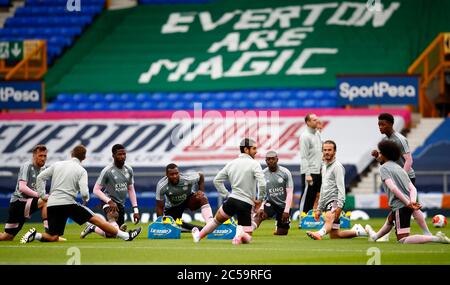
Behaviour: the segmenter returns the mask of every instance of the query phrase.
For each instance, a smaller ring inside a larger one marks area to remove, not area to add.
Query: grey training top
[[[129,165],[125,164],[122,168],[119,168],[113,163],[104,168],[101,172],[96,182],[96,183],[104,187],[102,191],[107,197],[111,198],[115,202],[124,206],[128,190],[128,186],[134,184],[134,178],[133,169]]]
[[[254,200],[256,197],[256,184],[258,184],[258,200],[261,201],[264,199],[266,192],[266,183],[261,165],[249,155],[242,152],[238,157],[230,162],[218,173],[214,179],[214,184],[220,195],[225,198],[230,197],[247,203],[254,206]],[[229,180],[232,189],[230,194],[224,185],[225,180]]]
[[[382,139],[385,140],[389,140],[395,142],[399,147],[401,151],[401,154],[400,158],[395,162],[398,164],[403,168],[406,160],[403,156],[405,154],[411,152],[408,143],[407,139],[401,134],[395,131],[394,131],[392,135],[390,137],[386,136]],[[408,176],[411,178],[415,178],[415,173],[412,167],[411,168],[408,172]]]
[[[343,208],[345,201],[346,196],[345,187],[345,169],[339,161],[335,160],[328,164],[325,163],[322,168],[322,183],[320,193],[319,203],[318,206],[319,210],[324,211],[326,207],[326,205],[333,201],[336,201],[339,208]]]
[[[405,170],[396,163],[392,161],[385,162],[380,168],[380,173],[381,179],[383,183],[383,187],[385,191],[388,195],[388,203],[392,210],[394,211],[406,206],[400,199],[396,197],[394,193],[386,186],[385,180],[391,178],[398,188],[405,196],[409,197],[410,194],[409,187],[410,180]]]
[[[286,188],[293,188],[293,181],[291,173],[286,167],[279,166],[275,172],[270,171],[268,167],[263,170],[266,182],[266,196],[265,200],[269,201],[284,209],[286,200]]]
[[[36,188],[36,180],[37,176],[47,167],[44,166],[41,168],[36,167],[31,161],[23,164],[20,168],[18,176],[17,181],[16,187],[14,192],[11,196],[10,203],[14,202],[20,199],[25,199],[30,198],[29,196],[23,193],[19,190],[19,182],[22,181],[26,181],[27,185],[30,189],[35,190]],[[45,188],[45,183],[44,185],[44,190]]]
[[[156,193],[156,200],[161,201],[165,200],[165,207],[166,209],[177,206],[183,203],[190,194],[195,192],[196,189],[198,189],[198,184],[200,177],[199,173],[194,173],[190,174],[180,174],[180,178],[178,184],[174,185],[171,184],[166,176],[160,179],[157,184]]]
[[[320,133],[314,129],[306,126],[306,130],[301,134],[300,139],[300,155],[301,159],[300,166],[301,174],[309,175],[312,174],[319,174],[321,169],[322,161],[322,143]]]
[[[89,200],[88,177],[87,171],[82,166],[80,161],[76,158],[72,158],[68,160],[56,162],[38,175],[36,183],[37,183],[37,192],[41,198],[45,198],[45,181],[52,177],[50,195],[47,202],[47,207],[60,205],[77,204],[76,199],[77,193],[80,192],[83,200],[87,202]]]

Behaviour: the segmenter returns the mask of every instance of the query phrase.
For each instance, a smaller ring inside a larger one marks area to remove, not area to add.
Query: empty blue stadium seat
[[[151,96],[152,100],[157,101],[164,101],[165,99],[165,93],[161,93],[157,92],[156,93],[152,93]]]
[[[92,110],[92,108],[93,104],[84,102],[81,102],[76,105],[76,110],[81,111],[88,111]]]
[[[265,100],[256,100],[258,101],[254,101],[253,105],[255,109],[265,109],[269,108],[269,101]]]
[[[234,101],[224,101],[220,102],[219,108],[222,109],[232,109],[235,105],[236,102]]]
[[[326,92],[328,100],[329,99],[333,99],[337,98],[337,94],[336,90],[332,89],[333,90],[329,90]]]
[[[61,93],[57,95],[57,101],[64,103],[65,102],[72,102],[73,100],[73,96],[74,95],[65,93]]]
[[[246,98],[246,92],[236,91],[229,93],[226,99],[227,100],[233,100],[238,101],[247,99]]]
[[[46,106],[46,111],[56,111],[60,110],[60,106],[56,103],[48,103]]]
[[[337,106],[336,101],[337,100],[328,99],[324,99],[319,101],[317,106],[320,108],[335,108]]]
[[[294,97],[299,100],[303,100],[308,98],[309,96],[309,92],[306,90],[298,90],[300,91],[295,92]]]
[[[304,108],[311,108],[315,107],[315,100],[311,99],[305,99],[307,100],[302,100],[301,103],[301,107]]]
[[[103,102],[96,102],[94,105],[93,103],[92,110],[97,111],[105,111],[109,109],[108,104],[109,103]]]
[[[191,101],[198,100],[196,94],[195,94],[191,92],[187,92],[189,93],[185,93],[181,94],[181,98],[179,99],[186,101]]]
[[[108,109],[112,111],[124,110],[123,109],[123,103],[119,102],[112,102],[108,104]]]
[[[88,101],[93,102],[99,102],[103,101],[103,96],[104,98],[103,94],[95,93],[93,93],[88,95]]]
[[[271,102],[270,100],[269,107],[271,109],[278,109],[282,108],[282,107],[284,103],[284,101],[278,100],[272,100]]]
[[[196,99],[197,101],[197,98],[200,102],[204,102],[212,100],[219,100],[219,99],[215,97],[213,93],[205,92],[201,92],[203,93],[197,94],[199,95],[195,97]]]
[[[138,102],[145,102],[151,100],[151,97],[149,93],[138,93],[137,95],[136,93],[135,100]]]
[[[227,93],[223,92],[220,92],[216,93],[212,93],[211,97],[216,99],[214,100],[217,100],[222,101],[227,100]]]
[[[102,100],[106,102],[110,102],[119,101],[119,94],[113,93],[108,93],[104,95]]]
[[[76,103],[63,103],[61,107],[60,106],[62,112],[63,111],[72,111],[76,110]]]
[[[118,100],[125,103],[130,102],[136,102],[136,95],[132,93],[122,93],[117,96]]]
[[[214,110],[219,108],[219,102],[217,101],[207,101],[209,102],[205,102],[202,104],[202,108],[208,110]]]
[[[77,102],[81,102],[86,101],[88,100],[88,96],[90,95],[83,93],[77,93],[73,95],[73,101]]]
[[[295,109],[295,108],[299,108],[300,106],[299,100],[288,100],[286,103],[286,108]]]
[[[170,107],[171,110],[181,110],[188,109],[188,106],[189,102],[179,101],[177,102],[172,102],[171,106]]]
[[[182,100],[182,94],[173,92],[171,93],[166,94],[165,99],[169,101],[177,101]]]
[[[273,100],[277,99],[277,93],[273,91],[266,91],[261,94],[261,98],[265,100]]]
[[[281,90],[276,92],[276,99],[283,100],[288,100],[294,97],[294,92],[293,92],[290,90]]]
[[[317,91],[313,91],[312,94],[312,98],[317,99],[321,99],[325,96],[325,92],[322,90],[315,90]]]
[[[252,106],[252,102],[245,100],[240,100],[242,101],[235,102],[235,108],[240,110],[245,109],[250,109],[254,108]]]
[[[308,108],[335,108],[336,104],[335,91],[330,89],[310,89],[301,90],[279,89],[275,90],[251,90],[220,92],[206,92],[196,93],[192,92],[184,93],[173,92],[167,93],[161,92],[149,93],[145,92],[139,93],[124,93],[120,94],[114,93],[103,94],[97,93],[87,94],[81,93],[73,94],[62,93],[58,95],[56,102],[73,102],[75,103],[87,101],[93,103],[109,103],[99,105],[94,109],[101,110],[105,109],[118,110],[182,110],[193,109],[195,103],[202,103],[201,108],[209,110],[218,109],[281,109]],[[62,105],[51,106],[54,109]]]
[[[125,110],[134,110],[138,109],[138,105],[139,103],[132,101],[130,102],[124,102],[122,103],[123,105],[122,109]]]
[[[138,110],[153,110],[155,109],[154,105],[156,105],[152,102],[149,101],[145,101],[139,104],[138,105]]]
[[[170,110],[171,103],[166,101],[162,101],[164,102],[160,102],[155,104],[156,108],[156,110]]]

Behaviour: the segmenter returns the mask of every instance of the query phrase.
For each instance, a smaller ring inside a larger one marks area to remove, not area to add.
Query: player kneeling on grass
[[[85,204],[89,200],[88,179],[87,171],[82,167],[81,163],[86,157],[86,148],[82,145],[78,145],[72,151],[72,158],[69,160],[57,162],[45,170],[37,176],[37,191],[41,199],[46,199],[45,190],[45,181],[51,178],[51,188],[47,203],[48,225],[49,226],[48,233],[37,233],[35,228],[30,229],[20,240],[21,244],[31,242],[36,239],[44,242],[53,242],[58,241],[60,236],[64,235],[65,226],[68,218],[70,218],[80,225],[88,221],[102,229],[105,233],[125,240],[130,241],[137,237],[141,231],[141,228],[127,232],[119,230],[96,215],[87,207],[76,202],[76,197],[79,191]]]
[[[331,239],[344,238],[350,238],[368,235],[361,225],[357,224],[350,230],[340,231],[340,217],[345,201],[345,170],[342,164],[336,160],[336,145],[334,141],[328,140],[322,144],[323,159],[324,163],[322,167],[322,183],[320,193],[321,193],[319,201],[318,210],[314,211],[316,221],[318,221],[322,212],[324,216],[325,222],[324,226],[317,232],[307,231],[306,234],[313,239],[317,240],[321,240],[325,235],[329,233]]]
[[[103,169],[95,184],[93,193],[102,200],[104,213],[109,223],[118,229],[125,231],[127,227],[124,222],[125,218],[125,205],[126,193],[128,192],[129,198],[134,211],[133,218],[134,225],[138,223],[140,218],[134,184],[133,170],[129,165],[125,164],[126,158],[126,151],[124,146],[120,144],[115,144],[112,148],[112,155],[114,162]],[[95,232],[99,235],[107,238],[111,237],[99,228],[88,222],[86,228],[81,232],[80,237],[84,238],[90,233]]]
[[[379,231],[375,233],[370,225],[366,225],[366,230],[369,235],[369,241],[375,241],[390,231],[395,226],[397,240],[402,243],[406,243],[417,244],[433,242],[440,243],[450,243],[450,239],[442,232],[438,232],[436,236],[430,235],[414,235],[410,236],[410,223],[413,212],[420,209],[421,205],[416,202],[417,194],[417,190],[410,180],[406,171],[395,162],[400,158],[401,151],[398,145],[392,141],[385,140],[378,143],[379,154],[377,159],[381,165],[380,170],[380,175],[383,185],[384,190],[388,195],[388,203],[392,210],[385,223]]]
[[[35,189],[36,187],[36,178],[40,172],[44,171],[47,158],[47,149],[45,145],[39,144],[32,148],[32,161],[22,165],[19,172],[15,191],[11,196],[9,208],[9,216],[5,226],[5,232],[0,233],[0,241],[12,241],[14,238],[22,228],[26,220],[30,218],[31,215],[39,209],[41,209],[41,214],[44,227],[46,231],[48,230],[47,211],[46,199],[41,199]],[[61,240],[65,240],[62,237]]]
[[[261,207],[255,215],[252,225],[254,230],[260,225],[262,221],[271,217],[276,216],[277,224],[273,235],[287,235],[290,227],[290,210],[292,203],[294,186],[292,176],[289,170],[284,167],[278,165],[278,159],[276,151],[268,151],[266,155],[266,162],[268,167],[263,170],[266,181],[266,197]]]
[[[156,208],[157,216],[161,216],[163,215],[170,216],[175,219],[181,219],[183,214],[186,209],[193,211],[200,210],[203,217],[206,223],[213,218],[212,210],[209,203],[208,199],[204,193],[205,186],[204,179],[204,175],[201,173],[186,174],[180,173],[176,164],[171,163],[166,166],[166,176],[160,179],[157,185],[156,194]],[[191,231],[195,226],[189,223],[183,222],[182,223],[181,227],[183,231]]]

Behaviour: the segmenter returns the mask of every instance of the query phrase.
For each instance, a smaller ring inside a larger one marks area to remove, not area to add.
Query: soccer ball
[[[435,215],[432,219],[433,226],[437,228],[442,228],[446,226],[447,224],[447,220],[445,216],[438,214],[439,215]]]

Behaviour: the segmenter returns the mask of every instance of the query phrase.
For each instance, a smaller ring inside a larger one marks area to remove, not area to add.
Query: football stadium
[[[450,81],[450,1],[443,0],[113,0],[0,0],[0,257],[1,265],[245,265],[450,265],[450,230],[446,223],[450,215]],[[224,272],[226,279],[271,279],[270,272]],[[186,272],[176,279],[215,279]]]

